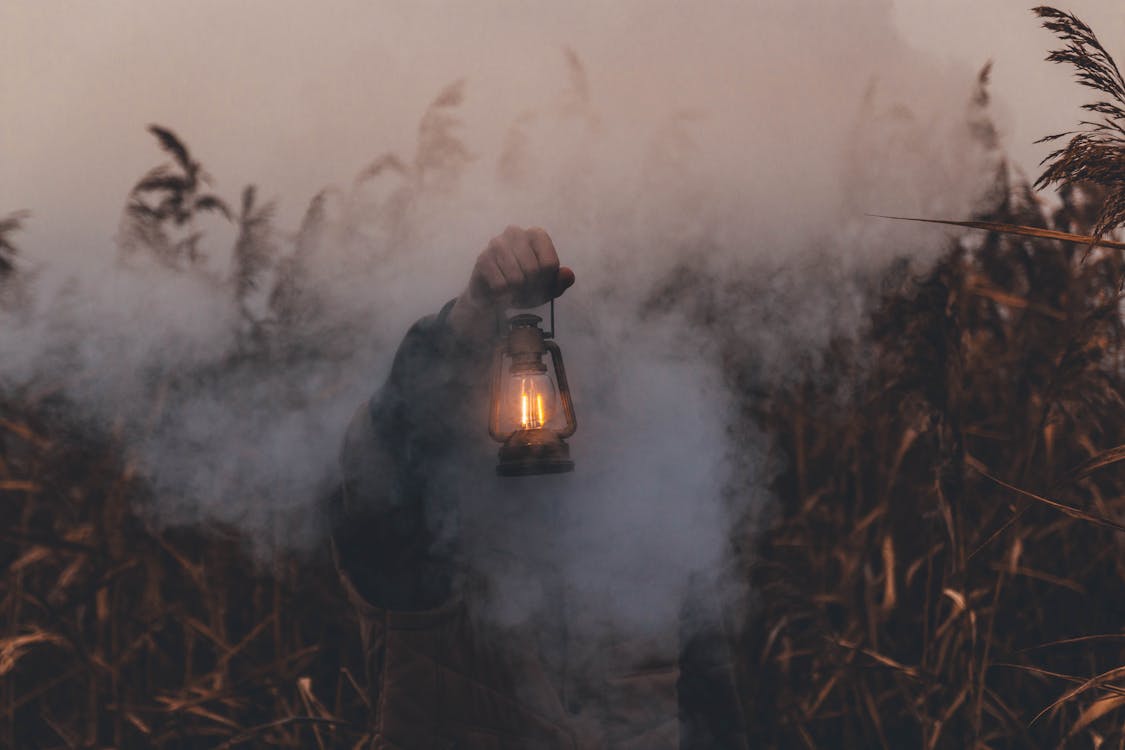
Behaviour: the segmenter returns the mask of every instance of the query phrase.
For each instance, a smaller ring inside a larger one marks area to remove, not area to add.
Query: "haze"
[[[769,17],[775,43],[825,53],[812,39],[849,32],[843,18],[881,8],[907,44],[926,54],[935,66],[963,69],[967,77],[991,57],[1005,145],[1028,174],[1045,151],[1033,139],[1071,126],[1086,95],[1070,81],[1068,72],[1042,61],[1053,40],[1028,11],[1028,2],[965,0],[797,3],[543,2],[215,2],[60,2],[56,0],[6,0],[0,7],[0,213],[27,207],[35,213],[19,244],[36,257],[66,253],[110,253],[121,205],[132,183],[161,157],[143,126],[153,121],[176,129],[216,177],[219,191],[232,197],[247,182],[280,199],[280,224],[293,227],[311,196],[325,185],[348,181],[359,166],[383,150],[410,146],[417,117],[439,89],[456,78],[469,79],[465,114],[474,148],[488,149],[487,138],[499,139],[514,114],[564,78],[560,49],[568,44],[588,67],[595,91],[628,92],[639,115],[660,99],[678,108],[710,107],[757,73],[728,66],[763,15]],[[1091,24],[1118,59],[1125,57],[1125,4],[1112,0],[1076,0],[1063,5]],[[778,70],[775,75],[801,84],[801,74]],[[799,85],[781,94],[797,98],[810,95]]]

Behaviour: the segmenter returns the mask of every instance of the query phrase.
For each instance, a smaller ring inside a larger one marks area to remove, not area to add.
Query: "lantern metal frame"
[[[574,466],[565,439],[573,435],[578,427],[561,350],[553,339],[554,333],[554,313],[552,300],[551,311],[551,331],[545,332],[539,326],[543,318],[533,314],[519,314],[510,319],[508,334],[494,349],[491,378],[491,405],[489,432],[491,438],[501,443],[496,471],[500,476],[522,476],[573,472]],[[511,361],[510,374],[548,372],[542,357],[548,354],[551,358],[556,382],[566,421],[565,427],[557,430],[545,426],[513,430],[508,432],[501,431],[501,423],[505,357]]]

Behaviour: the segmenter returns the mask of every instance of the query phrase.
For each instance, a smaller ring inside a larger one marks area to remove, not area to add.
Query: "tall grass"
[[[1048,60],[1073,66],[1077,82],[1101,95],[1101,99],[1082,106],[1094,119],[1081,121],[1079,130],[1045,136],[1040,142],[1052,142],[1070,136],[1065,146],[1049,154],[1043,161],[1047,166],[1035,186],[1089,182],[1106,190],[1092,232],[1096,240],[1125,222],[1125,81],[1115,61],[1088,25],[1074,15],[1046,6],[1035,8],[1036,15],[1044,19],[1044,26],[1061,38],[1065,46],[1050,53]]]
[[[148,491],[132,467],[122,462],[123,449],[115,436],[84,424],[72,415],[73,407],[59,398],[22,391],[0,394],[0,495],[5,521],[0,536],[0,746],[15,748],[52,747],[184,748],[350,746],[364,736],[367,707],[358,683],[362,678],[357,629],[326,554],[280,555],[270,570],[248,557],[251,542],[240,531],[220,526],[156,528],[145,521]]]
[[[1119,461],[1125,454],[1125,353],[1118,292],[1124,268],[1116,252],[1083,262],[1080,248],[992,234],[972,252],[958,242],[925,278],[904,282],[886,295],[872,319],[866,342],[839,342],[823,373],[748,403],[789,464],[773,485],[780,502],[777,517],[760,536],[751,575],[761,600],[744,645],[748,675],[747,705],[760,743],[785,747],[1044,747],[1077,735],[1120,739],[1120,716],[1096,717],[1122,705],[1115,669],[1125,662],[1120,601],[1125,601],[1125,549],[1120,538],[1125,480]],[[1039,207],[1015,201],[994,211],[997,220],[1048,219]],[[1054,220],[1073,223],[1084,204],[1074,199]],[[1066,691],[1100,675],[1109,676],[1071,695]]]
[[[918,279],[889,274],[877,290],[864,336],[834,342],[824,362],[801,378],[763,388],[750,375],[754,355],[731,337],[721,351],[747,423],[766,435],[781,469],[772,485],[777,504],[763,526],[738,530],[755,602],[738,644],[740,686],[753,744],[760,747],[951,748],[1125,747],[1125,545],[1125,334],[1120,305],[1125,270],[1119,250],[1058,243],[1042,230],[1107,237],[1122,220],[1121,77],[1091,30],[1073,16],[1042,7],[1036,11],[1068,45],[1050,59],[1076,66],[1083,82],[1109,97],[1087,110],[1102,115],[1052,156],[1039,184],[1061,184],[1059,207],[1050,210],[1004,166],[978,222],[1032,228],[1031,237],[996,232],[954,240],[938,263]],[[119,432],[87,423],[66,398],[39,384],[0,389],[0,596],[0,745],[15,747],[350,747],[365,742],[368,717],[356,623],[338,588],[326,551],[279,554],[267,570],[248,559],[246,534],[218,524],[167,528],[148,523],[151,490],[128,461]],[[145,252],[170,272],[196,272],[206,259],[200,217],[209,213],[237,224],[230,272],[211,280],[228,292],[245,334],[219,369],[283,366],[291,357],[326,356],[322,337],[326,304],[311,273],[314,251],[331,231],[324,204],[332,199],[357,216],[371,180],[395,180],[383,210],[401,216],[422,191],[446,189],[473,157],[456,135],[462,84],[441,91],[422,118],[415,155],[381,154],[344,190],[328,188],[313,199],[289,248],[272,226],[272,205],[247,186],[236,215],[210,187],[206,172],[179,136],[165,126],[149,128],[171,160],[141,177],[128,198],[122,239],[127,260]],[[737,299],[747,282],[678,269],[675,284],[725,288],[726,295],[702,295],[692,312],[704,326],[724,315],[706,300]],[[0,287],[20,277],[12,238],[24,215],[0,220]],[[578,59],[569,55],[576,108],[586,110],[586,79]],[[162,373],[148,394],[157,412],[164,393],[191,380]],[[984,116],[973,125],[979,139],[996,139]],[[977,105],[987,105],[984,73]],[[364,231],[345,216],[346,231]]]
[[[743,644],[747,707],[756,743],[780,747],[1124,747],[1125,647],[1121,602],[1125,601],[1125,466],[1125,328],[1120,311],[1125,270],[1119,248],[1101,248],[1087,256],[1079,246],[1051,241],[1042,231],[957,240],[933,270],[884,292],[863,341],[840,341],[823,369],[796,385],[747,399],[747,406],[789,462],[773,486],[780,502],[775,520],[759,535],[750,573],[760,602]],[[1125,165],[1118,144],[1120,108],[1105,103],[1086,107],[1108,117],[1051,155],[1039,185],[1064,182],[1059,208],[1050,212],[1025,185],[998,175],[1000,202],[976,218],[989,225],[1103,236],[1122,220],[1115,203]],[[1084,81],[1120,100],[1120,74],[1091,31],[1075,17],[1041,7],[1036,11],[1069,46],[1048,59],[1075,65]]]

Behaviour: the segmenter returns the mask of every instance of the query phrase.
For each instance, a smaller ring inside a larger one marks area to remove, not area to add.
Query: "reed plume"
[[[19,249],[14,243],[12,236],[23,229],[24,224],[31,214],[26,211],[16,211],[0,220],[0,282],[16,272],[16,259],[19,254]]]
[[[1065,43],[1064,47],[1051,51],[1046,60],[1073,66],[1077,82],[1102,95],[1101,100],[1081,106],[1095,118],[1081,121],[1078,129],[1046,136],[1038,142],[1053,142],[1069,137],[1066,145],[1050,153],[1042,162],[1047,166],[1034,184],[1040,188],[1052,185],[1091,183],[1106,191],[1091,234],[1096,241],[1125,223],[1125,82],[1116,63],[1091,28],[1076,16],[1048,6],[1038,6],[1033,11],[1043,20],[1043,26],[1053,32]]]
[[[210,184],[210,177],[193,157],[184,141],[170,129],[157,125],[151,125],[147,128],[156,138],[162,149],[172,156],[172,162],[154,167],[136,183],[130,192],[126,213],[129,223],[123,245],[126,250],[145,249],[165,265],[175,268],[198,265],[205,259],[199,245],[203,232],[189,229],[193,219],[201,213],[217,213],[229,221],[233,217],[227,204],[215,194],[202,192],[203,187]],[[169,229],[186,230],[186,234],[173,240],[169,233]]]

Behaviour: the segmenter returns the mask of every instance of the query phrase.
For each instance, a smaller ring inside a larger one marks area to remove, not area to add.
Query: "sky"
[[[144,126],[155,121],[178,131],[219,180],[219,191],[233,199],[243,184],[255,183],[278,201],[281,223],[294,226],[310,196],[325,185],[346,183],[359,167],[384,150],[409,148],[419,113],[446,83],[467,77],[466,119],[480,143],[498,135],[516,102],[534,98],[543,81],[563,78],[561,48],[570,46],[587,67],[594,88],[632,82],[630,97],[674,100],[689,108],[700,88],[738,86],[738,72],[702,83],[690,64],[679,63],[658,77],[643,74],[681,41],[714,40],[716,50],[737,44],[747,7],[780,8],[786,4],[763,2],[685,4],[650,2],[432,2],[301,2],[294,0],[156,2],[4,0],[0,14],[0,213],[29,208],[34,215],[20,243],[40,254],[110,252],[121,206],[133,182],[161,158]],[[1073,125],[1085,95],[1064,70],[1042,60],[1054,41],[1030,14],[1027,3],[1015,0],[830,0],[822,13],[792,13],[776,43],[800,46],[809,35],[828,33],[851,5],[882,5],[904,41],[941,67],[974,71],[991,58],[999,124],[1009,153],[1031,175],[1046,149],[1033,140]],[[1117,58],[1125,58],[1125,4],[1114,0],[1076,0],[1064,6],[1090,23]]]

